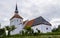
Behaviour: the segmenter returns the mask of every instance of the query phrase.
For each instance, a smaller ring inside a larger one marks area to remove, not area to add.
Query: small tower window
[[[22,24],[21,22],[20,24]]]
[[[21,23],[21,20],[20,21]]]
[[[19,23],[19,25],[21,24],[23,23]]]
[[[18,20],[17,19],[17,21],[18,21]]]

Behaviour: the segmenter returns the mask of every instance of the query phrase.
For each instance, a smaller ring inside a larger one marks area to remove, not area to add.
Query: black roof
[[[35,20],[34,18],[34,23],[31,25],[33,26],[41,24],[50,25],[50,26],[52,25],[41,16],[39,18],[38,16]]]

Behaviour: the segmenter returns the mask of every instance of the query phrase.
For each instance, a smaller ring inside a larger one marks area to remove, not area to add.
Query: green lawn
[[[48,37],[55,38],[60,38],[60,32],[53,32],[51,33],[46,33],[34,34],[33,35],[31,34],[32,35],[28,34],[29,35],[25,34],[21,35],[19,34],[7,36],[1,37],[0,38],[50,38]],[[35,35],[35,36],[34,37],[34,35]]]
[[[48,37],[55,38],[60,38],[60,35],[44,35],[32,36],[24,36],[16,35],[18,36],[14,36],[4,37],[2,38],[50,38]]]

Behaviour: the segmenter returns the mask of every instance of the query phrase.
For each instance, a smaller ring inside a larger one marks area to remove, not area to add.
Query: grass
[[[17,35],[13,35],[11,36],[1,37],[4,38],[51,38],[49,37],[54,38],[60,38],[60,35],[44,35],[32,36],[23,36]]]
[[[28,34],[22,35],[19,34],[7,36],[1,37],[0,38],[60,38],[60,32],[53,32],[51,33],[43,33],[31,35],[26,35]]]

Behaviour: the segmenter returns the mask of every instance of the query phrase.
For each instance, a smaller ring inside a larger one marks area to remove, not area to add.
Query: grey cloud
[[[40,16],[43,16],[46,20],[50,22],[52,19],[53,18],[60,18],[60,1],[59,3],[60,0],[4,0],[0,0],[0,16],[2,16],[0,19],[0,24],[1,22],[3,26],[3,23],[5,25],[9,24],[9,20],[14,14],[15,7],[16,1],[17,1],[19,11],[19,15],[23,17],[25,21],[25,19],[30,19],[30,20]],[[9,19],[8,20],[8,21],[4,21],[5,18]]]

